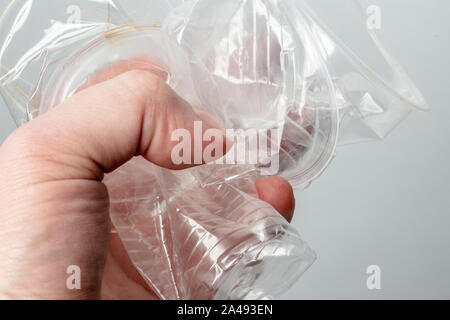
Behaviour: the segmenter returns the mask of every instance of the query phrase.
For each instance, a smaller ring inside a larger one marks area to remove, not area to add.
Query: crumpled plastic
[[[216,163],[178,172],[160,168],[138,157],[105,178],[111,198],[111,220],[137,270],[161,299],[267,299],[275,297],[291,286],[314,262],[316,255],[295,230],[275,210],[257,197],[254,182],[267,175],[268,166],[276,169],[271,175],[281,175],[296,187],[305,188],[323,172],[333,158],[339,141],[346,143],[384,137],[413,110],[427,109],[426,103],[400,66],[384,47],[376,30],[368,29],[359,1],[342,2],[294,0],[177,0],[155,1],[88,0],[52,1],[14,0],[0,4],[0,92],[18,126],[29,121],[64,101],[100,70],[107,70],[120,63],[125,64],[142,57],[150,57],[167,76],[167,84],[200,112],[209,114],[222,121],[226,128],[241,130],[239,134],[245,136],[246,132],[282,132],[279,136],[267,134],[261,138],[274,148],[263,163]],[[340,13],[339,22],[345,17],[347,24],[337,23],[331,16],[322,21],[331,6]]]

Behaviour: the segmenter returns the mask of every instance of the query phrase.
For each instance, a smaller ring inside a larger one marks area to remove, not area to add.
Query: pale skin
[[[0,149],[0,298],[19,299],[158,299],[132,265],[117,234],[110,234],[109,199],[107,188],[102,182],[105,174],[113,171],[134,157],[141,156],[159,166],[176,170],[186,168],[174,166],[171,160],[171,132],[178,128],[192,129],[194,120],[199,118],[187,103],[174,93],[161,78],[150,72],[122,70],[115,78],[91,85],[76,94],[59,106],[17,130],[4,142]],[[260,198],[270,204],[290,222],[295,202],[290,184],[277,176],[256,182],[256,188]],[[67,267],[71,265],[79,265],[82,271],[82,290],[67,290]]]

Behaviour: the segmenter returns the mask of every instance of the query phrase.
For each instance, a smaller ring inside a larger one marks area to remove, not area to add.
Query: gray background
[[[290,299],[401,299],[423,298],[450,299],[450,294],[450,120],[450,0],[372,0],[373,4],[380,5],[383,15],[383,28],[389,28],[389,32],[384,32],[388,45],[426,97],[433,111],[427,113],[415,113],[403,123],[384,141],[340,147],[336,159],[322,177],[305,191],[297,192],[297,206],[294,224],[318,254],[318,260],[296,285],[282,297]],[[370,265],[378,265],[381,269],[381,290],[368,290],[366,286],[366,268]],[[13,130],[14,126],[0,100],[0,142]]]

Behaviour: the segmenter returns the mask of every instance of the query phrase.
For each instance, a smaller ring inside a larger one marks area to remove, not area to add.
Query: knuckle
[[[150,72],[137,70],[133,70],[125,74],[123,79],[125,82],[127,87],[132,90],[132,92],[138,96],[146,98],[150,95],[158,95],[161,91],[164,86],[163,80],[158,77]]]
[[[118,95],[117,99],[128,105],[138,109],[139,114],[143,114],[152,113],[157,106],[159,106],[165,103],[159,103],[165,100],[169,93],[164,81],[157,76],[147,71],[134,70],[128,72],[120,77],[119,90],[116,92]]]
[[[134,70],[125,74],[122,80],[127,92],[124,93],[122,97],[127,97],[128,101],[134,108],[138,108],[140,114],[147,117],[153,118],[158,115],[164,114],[165,111],[170,103],[168,101],[172,96],[170,87],[160,78],[150,72],[138,70]]]

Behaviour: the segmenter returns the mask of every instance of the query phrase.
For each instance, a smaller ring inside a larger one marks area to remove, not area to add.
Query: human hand
[[[0,238],[0,297],[20,299],[95,299],[100,298],[147,299],[157,298],[131,263],[117,234],[110,234],[109,205],[108,191],[102,181],[105,173],[110,173],[134,157],[141,156],[159,166],[171,169],[184,169],[186,166],[175,166],[171,160],[171,148],[175,143],[170,140],[172,131],[178,128],[193,130],[193,123],[199,117],[186,102],[179,97],[157,76],[145,71],[130,71],[122,70],[116,78],[94,84],[76,94],[61,105],[15,131],[0,148]],[[274,177],[256,182],[259,197],[270,204],[288,220],[292,218],[294,207],[293,191],[289,184],[280,178]],[[75,264],[81,267],[82,273],[82,290],[67,290],[67,267]]]

